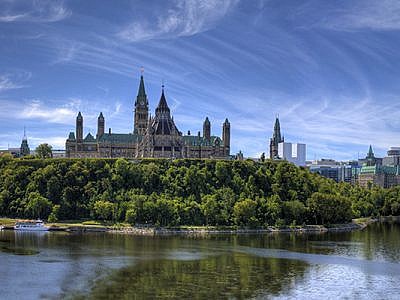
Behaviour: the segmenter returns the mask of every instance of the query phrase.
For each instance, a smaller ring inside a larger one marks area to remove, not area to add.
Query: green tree
[[[244,199],[246,200],[239,201],[235,203],[233,211],[234,219],[236,224],[242,226],[249,226],[254,227],[258,225],[258,221],[256,217],[257,203],[256,201],[249,199]]]
[[[37,146],[35,152],[36,150],[36,156],[39,158],[44,159],[48,158],[52,158],[52,146],[46,143],[45,143]]]
[[[27,200],[27,204],[25,208],[25,213],[28,217],[37,218],[42,218],[46,219],[50,213],[52,208],[52,205],[50,201],[36,192],[32,192],[28,195]]]
[[[94,203],[93,208],[93,216],[97,219],[104,220],[112,220],[113,218],[115,208],[115,204],[108,201],[99,200]]]

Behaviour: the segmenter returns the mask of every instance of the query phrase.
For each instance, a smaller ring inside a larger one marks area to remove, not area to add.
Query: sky
[[[242,151],[246,157],[259,157],[262,152],[268,153],[275,117],[279,115],[284,141],[307,143],[307,159],[329,158],[347,160],[365,156],[371,143],[377,156],[384,156],[389,146],[400,146],[400,1],[394,0],[284,0],[181,0],[159,1],[145,0],[91,1],[69,0],[0,0],[0,149],[20,146],[25,125],[30,148],[46,141],[56,149],[63,149],[69,132],[75,130],[75,117],[80,110],[84,118],[84,134],[95,134],[98,114],[103,111],[107,128],[111,127],[113,132],[126,133],[133,131],[133,108],[139,84],[140,68],[144,68],[145,85],[152,114],[158,103],[163,82],[168,103],[178,129],[185,133],[199,131],[206,116],[210,118],[213,135],[221,135],[223,121],[228,118],[231,124],[231,153]]]

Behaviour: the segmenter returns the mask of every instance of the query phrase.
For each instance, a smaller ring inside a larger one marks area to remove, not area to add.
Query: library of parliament
[[[66,156],[72,158],[113,158],[117,157],[132,158],[207,158],[224,159],[230,157],[230,124],[227,118],[222,126],[222,138],[220,137],[211,135],[211,124],[207,116],[203,124],[203,134],[191,135],[189,131],[186,136],[179,131],[170,112],[166,99],[163,86],[161,96],[153,118],[149,114],[149,104],[145,90],[143,73],[140,78],[139,90],[135,102],[133,132],[124,134],[114,133],[109,128],[109,132],[105,132],[105,118],[101,112],[98,118],[97,134],[94,136],[89,133],[84,138],[83,129],[83,116],[79,111],[76,121],[76,132],[70,132],[68,139],[66,141]]]

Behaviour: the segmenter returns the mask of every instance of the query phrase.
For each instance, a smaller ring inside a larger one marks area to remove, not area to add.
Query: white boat
[[[4,229],[4,226],[0,225],[0,231]]]
[[[22,221],[16,222],[15,227],[14,225],[14,230],[25,231],[48,231],[49,229],[49,227],[45,226],[43,221],[41,220],[37,220],[35,221]]]

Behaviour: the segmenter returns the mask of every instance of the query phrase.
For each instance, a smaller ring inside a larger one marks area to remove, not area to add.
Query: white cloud
[[[33,100],[27,105],[24,108],[17,116],[17,118],[24,119],[40,119],[50,123],[70,124],[72,119],[76,116],[79,104],[73,101],[60,107],[51,108],[46,105],[42,102],[37,100]]]
[[[28,142],[31,146],[32,144],[31,150],[34,150],[35,147],[43,143],[46,143],[52,146],[53,149],[65,149],[65,147],[66,137],[64,136],[41,137],[31,136],[33,137],[28,137]]]
[[[135,42],[153,39],[168,38],[172,37],[189,36],[208,30],[218,21],[226,15],[229,11],[239,0],[176,0],[174,7],[167,10],[165,14],[159,14],[155,21],[145,20],[135,21],[119,32],[118,36],[123,39],[131,42]]]
[[[24,83],[30,79],[32,74],[30,72],[22,71],[14,71],[16,72],[12,72],[4,74],[0,74],[0,92],[7,91],[5,90],[17,89],[27,87]]]
[[[35,0],[27,1],[18,0],[16,1],[3,1],[0,5],[0,22],[55,22],[60,21],[68,17],[72,14],[70,10],[65,7],[63,1],[52,0],[48,0],[36,1]]]

